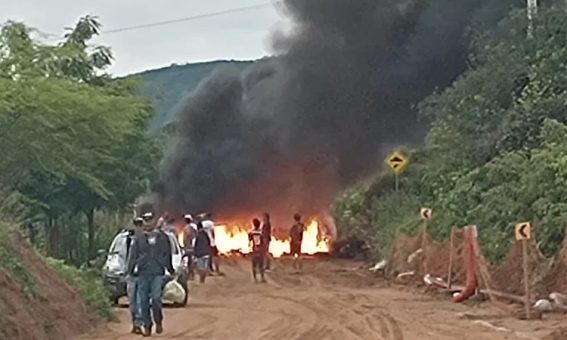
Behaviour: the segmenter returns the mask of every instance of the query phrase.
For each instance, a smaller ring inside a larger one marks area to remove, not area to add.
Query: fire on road
[[[248,237],[249,230],[245,228],[242,224],[236,223],[227,223],[215,226],[215,239],[216,245],[221,253],[226,254],[235,251],[245,254],[251,253]],[[317,219],[311,219],[307,225],[303,236],[302,245],[302,252],[306,254],[312,255],[316,253],[329,253],[329,240],[322,232]],[[288,239],[281,239],[275,236],[270,243],[269,252],[276,258],[280,257],[285,253],[290,253],[290,244]]]

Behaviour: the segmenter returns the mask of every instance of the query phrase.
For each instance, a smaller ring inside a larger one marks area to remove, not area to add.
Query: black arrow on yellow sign
[[[395,170],[397,168],[400,166],[404,163],[404,159],[398,156],[394,156],[394,157],[390,159],[390,162]]]
[[[527,222],[522,222],[524,223],[520,223],[516,224],[515,231],[516,240],[520,241],[521,240],[526,240],[531,239],[532,228],[531,223]]]
[[[387,164],[394,172],[397,175],[403,171],[406,167],[408,163],[408,160],[406,156],[401,153],[397,151],[395,151],[386,158],[386,162]]]
[[[518,232],[522,238],[527,239],[529,236],[527,232],[526,233],[526,228],[529,228],[529,224],[525,223],[526,224],[521,225]]]

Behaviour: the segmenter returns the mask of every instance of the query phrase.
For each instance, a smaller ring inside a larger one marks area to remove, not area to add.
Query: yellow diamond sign
[[[398,174],[404,171],[407,166],[409,162],[408,158],[400,152],[399,151],[395,151],[386,158],[386,162],[389,167],[397,174]]]

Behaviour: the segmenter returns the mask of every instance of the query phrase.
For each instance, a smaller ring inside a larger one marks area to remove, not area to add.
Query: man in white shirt
[[[210,213],[204,213],[203,217],[201,222],[203,226],[203,228],[207,233],[209,235],[211,247],[210,267],[211,273],[215,272],[219,275],[221,275],[219,263],[219,256],[218,249],[216,246],[214,231],[214,222],[212,221],[212,217]]]
[[[194,274],[194,252],[195,240],[198,232],[196,224],[191,214],[186,214],[184,217],[185,224],[184,233],[184,244],[185,256],[187,256],[188,263],[189,269],[189,276],[190,280],[193,280]]]

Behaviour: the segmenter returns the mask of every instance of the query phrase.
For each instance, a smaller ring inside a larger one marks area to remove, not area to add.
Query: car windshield
[[[123,234],[119,234],[114,240],[110,248],[110,254],[116,254],[120,256],[121,257],[126,258],[127,256],[127,236]]]

